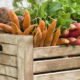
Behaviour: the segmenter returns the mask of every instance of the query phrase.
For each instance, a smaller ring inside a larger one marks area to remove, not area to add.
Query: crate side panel
[[[0,75],[0,80],[17,80],[17,79],[6,76]]]
[[[80,46],[66,46],[68,47],[64,46],[60,47],[62,46],[49,46],[51,47],[46,47],[34,48],[33,57],[34,59],[45,58],[55,57],[60,56],[73,55],[75,55],[80,54]]]
[[[27,44],[26,47],[25,62],[25,80],[33,80],[33,37],[29,37],[31,38],[28,38],[28,40],[26,44]]]
[[[4,44],[0,43],[0,45],[2,48],[2,50],[0,50],[0,54],[1,53],[12,55],[15,55],[16,57],[17,53],[17,45]]]
[[[0,34],[0,42],[5,43],[13,44],[17,44],[17,35],[9,34]]]
[[[12,67],[8,66],[0,65],[0,74],[6,75],[9,76],[16,78],[17,78],[18,73],[17,72],[17,68]]]
[[[67,58],[57,59],[53,60],[55,59],[49,60],[35,61],[34,60],[33,71],[34,73],[38,73],[47,72],[54,71],[63,70],[76,68],[80,68],[80,57],[76,57],[74,58]]]
[[[17,60],[18,61],[18,80],[32,80],[33,79],[33,70],[32,70],[32,66],[31,65],[32,65],[32,61],[33,61],[32,55],[31,52],[32,52],[32,46],[33,44],[32,44],[32,40],[33,40],[32,36],[18,36],[18,59]],[[32,61],[29,61],[31,59]],[[28,72],[27,72],[27,69],[28,69]],[[30,71],[32,71],[32,73]],[[30,77],[29,75],[31,75]],[[27,58],[27,59],[26,58]],[[32,58],[32,59],[31,58]],[[28,60],[28,61],[27,61]],[[28,61],[29,61],[29,62]],[[31,62],[31,63],[30,63]],[[28,63],[28,64],[27,63]],[[29,70],[30,70],[30,71]],[[31,74],[30,73],[31,73]],[[26,79],[27,78],[27,79]]]
[[[34,75],[34,80],[80,80],[80,69],[76,70],[66,71],[62,72],[52,73],[37,75]]]
[[[17,57],[8,55],[0,54],[0,64],[2,64],[12,66],[17,67]]]

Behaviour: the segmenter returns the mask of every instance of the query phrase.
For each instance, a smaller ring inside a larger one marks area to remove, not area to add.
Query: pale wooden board
[[[17,67],[17,57],[13,56],[6,55],[2,54],[0,54],[0,64],[3,64],[12,66]]]
[[[33,67],[32,67],[33,59],[32,56],[34,56],[32,55],[32,47],[34,46],[32,45],[32,40],[33,40],[32,36],[17,36],[17,39],[18,39],[18,58],[17,61],[18,61],[18,80],[32,80],[33,79],[33,70],[32,70]],[[29,61],[29,60],[32,60],[32,61]],[[24,59],[27,58],[27,59]],[[27,60],[28,60],[28,61]],[[30,63],[31,62],[31,63]]]
[[[9,34],[0,34],[0,42],[5,43],[13,44],[17,44],[17,35]]]
[[[17,68],[7,66],[1,65],[0,66],[0,74],[1,74],[13,77],[17,78],[18,77]]]
[[[66,46],[68,47],[64,46],[60,47],[62,46],[51,46],[49,47],[39,47],[41,48],[37,47],[39,48],[34,48],[33,57],[34,59],[45,58],[53,57],[62,56],[71,55],[80,54],[80,46],[73,46],[75,47],[71,46]]]
[[[0,75],[0,80],[17,80],[17,79],[6,76]]]
[[[26,48],[25,61],[25,80],[33,80],[33,37],[28,37],[27,40],[28,38],[26,45],[27,43]]]
[[[68,69],[76,68],[80,68],[80,57],[75,57],[73,58],[67,58],[61,59],[57,59],[53,60],[55,59],[51,60],[46,60],[38,61],[34,61],[34,62],[33,65],[34,63],[33,68],[33,72],[36,73],[46,72],[53,71],[61,70]]]
[[[51,73],[38,75],[34,75],[34,79],[32,80],[80,80],[80,69],[76,70],[74,70],[61,72]]]
[[[11,55],[17,55],[17,45],[4,44],[0,43],[0,46],[2,46],[2,51],[0,51],[0,53],[10,54]],[[6,38],[5,37],[5,39],[6,39]]]

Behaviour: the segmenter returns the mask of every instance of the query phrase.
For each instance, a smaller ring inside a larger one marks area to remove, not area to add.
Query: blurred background
[[[26,1],[28,0],[0,0],[0,4],[1,2],[0,7],[7,7],[9,9],[14,9],[13,4],[13,2],[17,2],[17,4],[21,7],[23,4],[23,7],[28,7],[30,4]],[[42,3],[48,0],[41,0]],[[22,5],[18,2],[21,1]],[[54,1],[56,0],[52,0]]]

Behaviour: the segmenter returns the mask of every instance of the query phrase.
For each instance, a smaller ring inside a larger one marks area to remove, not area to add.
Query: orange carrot
[[[32,35],[36,35],[35,34],[37,30],[37,29],[36,27],[32,33]]]
[[[29,34],[34,27],[35,26],[37,26],[37,24],[33,24],[35,25],[30,25],[23,33],[23,35],[29,35]]]
[[[28,10],[25,10],[25,15],[23,23],[23,28],[24,30],[30,26],[30,16]]]
[[[46,37],[44,41],[44,46],[50,46],[51,44],[53,33],[56,26],[56,20],[54,20],[50,25],[47,31]]]
[[[18,18],[12,9],[11,11],[10,9],[10,15],[9,13],[11,21],[12,22],[17,25],[20,30],[20,26]],[[11,22],[11,27],[13,25]]]
[[[45,27],[45,24],[43,20],[41,20],[39,24],[39,26],[41,30],[41,32],[43,32]]]
[[[61,25],[60,26],[57,30],[52,41],[52,46],[56,46],[56,44],[58,40],[60,35],[60,31]]]
[[[69,40],[65,38],[59,38],[57,44],[57,45],[68,44],[69,42]]]
[[[12,27],[8,25],[1,23],[0,24],[0,28],[1,28],[7,32],[10,33],[12,33]]]
[[[46,37],[47,29],[43,31],[41,41],[40,39],[39,47],[43,47],[45,38]]]
[[[35,36],[34,37],[34,47],[38,47],[40,41],[42,37],[42,33],[39,27],[37,27],[37,31]]]
[[[3,29],[1,28],[0,28],[1,31]]]
[[[0,29],[0,33],[6,33],[4,30]]]
[[[11,22],[12,26],[12,34],[17,34],[21,35],[23,33],[21,31],[15,23]]]

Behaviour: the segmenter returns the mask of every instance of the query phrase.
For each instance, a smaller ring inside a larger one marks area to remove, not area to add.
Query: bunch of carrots
[[[69,42],[70,41],[65,38],[59,38],[60,34],[60,32],[61,24],[59,27],[55,33],[55,35],[54,32],[56,25],[57,20],[55,20],[49,25],[48,29],[47,29],[43,20],[41,19],[39,24],[33,24],[33,25],[29,22],[31,22],[30,15],[28,11],[29,10],[25,10],[24,15],[25,13],[23,24],[23,28],[24,32],[21,31],[19,22],[18,18],[12,9],[11,11],[10,9],[9,17],[10,15],[11,25],[12,26],[10,26],[6,24],[0,23],[0,28],[4,30],[6,32],[11,34],[24,35],[33,35],[33,41],[34,39],[33,43],[34,41],[34,47],[38,47],[49,46],[54,46],[64,44],[68,44]],[[33,29],[34,28],[35,28],[33,32],[31,34],[31,32]],[[53,35],[53,33],[54,34],[54,38]],[[36,28],[34,27],[37,26]]]

